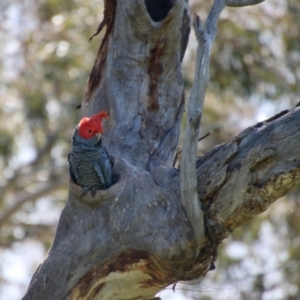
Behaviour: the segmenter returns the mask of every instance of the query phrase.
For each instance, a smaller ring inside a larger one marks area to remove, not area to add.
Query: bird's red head
[[[104,118],[108,118],[109,116],[107,112],[108,111],[102,111],[98,113],[89,118],[87,117],[82,118],[78,125],[78,133],[82,138],[89,139],[93,138],[96,134],[101,134],[103,133],[102,120]]]

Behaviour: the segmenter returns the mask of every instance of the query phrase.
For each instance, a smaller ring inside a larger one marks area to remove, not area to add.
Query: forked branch
[[[194,17],[193,25],[198,43],[196,61],[195,77],[190,96],[188,106],[185,135],[181,161],[181,168],[180,187],[182,200],[182,204],[188,216],[196,235],[197,243],[200,250],[202,241],[204,235],[203,216],[196,187],[197,182],[196,177],[196,170],[195,168],[201,119],[205,95],[209,80],[209,67],[211,51],[211,47],[217,33],[217,23],[222,10],[227,6],[231,6],[238,7],[258,4],[264,0],[215,0],[206,21],[204,28],[202,27],[199,16]]]
[[[198,249],[199,251],[203,243],[204,231],[203,214],[198,197],[197,189],[196,168],[196,160],[201,120],[204,100],[209,80],[209,67],[211,51],[211,47],[217,32],[217,23],[220,14],[226,5],[225,0],[216,0],[213,5],[210,12],[204,27],[202,25],[199,16],[194,16],[193,25],[198,43],[196,59],[195,77],[188,103],[187,119],[186,124],[186,128],[182,153],[181,163],[180,188],[181,192],[182,204],[191,223],[197,240]]]

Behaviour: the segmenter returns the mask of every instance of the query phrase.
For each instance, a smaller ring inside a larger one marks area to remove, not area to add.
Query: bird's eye
[[[90,133],[93,131],[89,130],[87,131]]]

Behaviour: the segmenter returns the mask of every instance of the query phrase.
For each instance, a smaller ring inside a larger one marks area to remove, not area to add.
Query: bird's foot
[[[98,189],[94,188],[91,190],[91,194],[93,198],[95,198],[96,190]]]
[[[84,196],[89,190],[89,188],[88,187],[84,187],[82,188],[82,192],[80,196],[80,197]]]
[[[88,187],[84,187],[82,188],[82,192],[80,196],[80,197],[84,196],[88,191],[91,191],[91,194],[94,199],[95,197],[95,193],[96,195],[97,188],[89,189]]]

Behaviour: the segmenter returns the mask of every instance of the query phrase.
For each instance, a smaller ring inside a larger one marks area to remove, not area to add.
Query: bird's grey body
[[[79,136],[78,131],[78,127],[76,127],[72,137],[72,146],[71,151],[68,157],[70,174],[71,177],[74,182],[83,187],[83,194],[89,190],[91,190],[94,194],[96,190],[107,189],[112,185],[112,169],[108,154],[105,148],[101,144],[101,140],[98,135],[90,139],[85,139]]]

